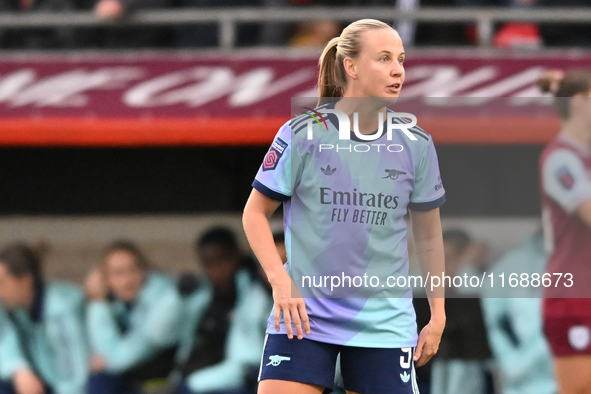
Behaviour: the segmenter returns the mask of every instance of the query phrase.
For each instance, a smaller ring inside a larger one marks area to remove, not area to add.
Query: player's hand
[[[16,394],[45,394],[45,390],[43,384],[31,370],[24,368],[19,370],[14,374],[13,379],[13,383]]]
[[[91,371],[94,373],[98,373],[104,371],[106,368],[106,363],[103,358],[95,354],[91,356],[90,365]]]
[[[120,18],[125,14],[125,9],[121,3],[117,0],[100,0],[96,5],[94,11],[95,15],[102,19],[109,20],[115,20]]]
[[[297,338],[302,339],[303,333],[310,334],[310,328],[309,321],[304,300],[300,294],[294,294],[300,298],[292,298],[292,291],[300,293],[286,271],[277,278],[270,282],[273,290],[273,296],[275,308],[274,317],[274,323],[276,331],[280,331],[280,316],[282,311],[287,334],[290,340],[293,338],[293,332],[292,321],[295,326]]]
[[[85,290],[87,295],[90,300],[98,301],[103,300],[107,297],[108,290],[104,276],[103,272],[96,266],[87,276],[85,282]]]
[[[422,329],[419,335],[418,342],[414,356],[414,360],[417,367],[423,366],[437,353],[445,325],[445,319],[441,319],[435,320],[431,319],[429,323]]]

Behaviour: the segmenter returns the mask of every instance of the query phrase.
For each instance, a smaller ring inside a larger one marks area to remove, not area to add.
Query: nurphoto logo
[[[306,107],[302,107],[314,113],[305,112],[311,118],[307,120],[307,140],[313,140],[313,126],[315,121],[323,130],[321,119],[327,130],[328,128],[324,115],[330,114],[334,114],[338,120],[339,140],[350,140],[351,136],[351,123],[349,117],[345,112],[335,109],[325,108],[321,108],[317,111]],[[388,141],[392,141],[393,130],[400,130],[412,141],[418,140],[409,130],[417,125],[417,119],[415,115],[408,113],[387,112],[386,132]],[[359,130],[359,116],[358,112],[353,112],[353,131],[358,140],[370,142],[381,138],[384,133],[384,117],[382,112],[378,112],[378,128],[376,133],[368,135],[362,134]],[[410,119],[410,123],[395,123],[395,120],[400,121],[403,119]]]

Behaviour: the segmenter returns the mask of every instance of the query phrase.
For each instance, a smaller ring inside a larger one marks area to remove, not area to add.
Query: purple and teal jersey
[[[407,278],[409,269],[406,234],[407,224],[405,217],[408,210],[427,211],[440,207],[445,202],[445,192],[442,186],[436,153],[431,136],[417,126],[409,129],[412,139],[400,130],[394,129],[390,140],[385,132],[376,141],[361,141],[352,134],[350,140],[339,140],[338,121],[336,115],[323,112],[334,108],[333,103],[316,108],[326,121],[313,122],[309,131],[307,114],[292,119],[280,129],[257,174],[253,187],[266,196],[284,203],[284,223],[288,256],[287,270],[305,299],[311,327],[309,339],[348,346],[396,348],[417,346],[416,319],[412,302],[412,291],[407,280],[395,282],[397,278]],[[272,312],[268,324],[268,334],[275,334]],[[393,123],[406,124],[406,119],[394,118]],[[282,320],[280,333],[286,333]]]

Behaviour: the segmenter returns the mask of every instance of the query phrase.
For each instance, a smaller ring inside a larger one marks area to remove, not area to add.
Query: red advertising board
[[[77,54],[25,55],[4,54],[0,56],[0,145],[121,146],[179,145],[221,145],[268,144],[280,126],[290,118],[292,97],[314,97],[317,74],[317,53],[280,52],[270,52],[113,54],[81,53]],[[552,51],[535,53],[459,51],[438,50],[434,51],[411,51],[406,62],[406,78],[402,96],[415,99],[396,105],[418,115],[419,125],[432,134],[438,143],[469,144],[544,143],[558,131],[559,123],[552,109],[552,99],[542,96],[535,86],[536,80],[548,69],[567,69],[591,66],[591,52],[570,52]]]

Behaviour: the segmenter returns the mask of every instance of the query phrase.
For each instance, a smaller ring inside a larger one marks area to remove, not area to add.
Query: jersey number
[[[400,365],[402,369],[406,369],[410,368],[411,364],[412,348],[401,348],[401,351],[407,354],[400,357]]]

